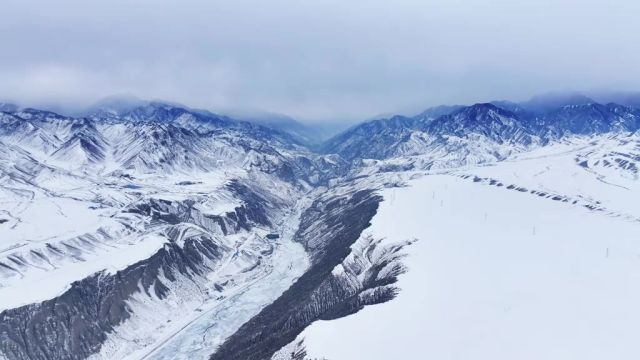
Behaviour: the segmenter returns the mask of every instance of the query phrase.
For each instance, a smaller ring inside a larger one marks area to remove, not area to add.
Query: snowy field
[[[639,359],[640,351],[636,336],[640,315],[640,210],[638,182],[621,172],[608,171],[606,176],[578,165],[573,161],[579,154],[556,147],[541,154],[530,154],[525,158],[488,167],[467,168],[456,173],[428,175],[411,181],[409,187],[385,190],[383,203],[370,228],[365,232],[392,242],[415,238],[420,241],[407,248],[409,272],[399,279],[401,291],[396,299],[384,304],[367,307],[357,314],[336,320],[313,323],[297,340],[304,338],[309,358],[346,359],[493,359],[559,359]],[[494,178],[504,182],[502,187],[460,176],[460,174]],[[535,194],[530,190],[550,192],[571,199],[564,201]],[[584,202],[600,204],[605,210],[588,209]],[[526,192],[506,188],[511,183],[527,188]]]
[[[50,299],[61,294],[69,288],[71,283],[103,270],[114,273],[156,253],[167,241],[160,228],[151,228],[141,217],[122,212],[126,207],[146,198],[176,200],[194,199],[200,201],[197,208],[206,214],[219,215],[241,204],[223,190],[229,176],[238,174],[230,171],[203,175],[191,174],[193,185],[177,185],[186,175],[140,177],[134,184],[127,180],[102,182],[95,179],[80,179],[70,175],[62,176],[40,176],[37,187],[23,184],[13,184],[6,178],[0,184],[0,207],[9,219],[0,232],[0,283],[0,311]]]

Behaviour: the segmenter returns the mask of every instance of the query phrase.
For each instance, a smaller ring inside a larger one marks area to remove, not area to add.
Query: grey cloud
[[[261,1],[140,0],[86,1],[77,0],[41,1],[4,0],[0,25],[0,97],[26,103],[57,103],[78,107],[112,94],[129,93],[144,98],[165,99],[211,109],[256,109],[283,113],[312,121],[327,119],[358,119],[396,111],[415,111],[426,106],[443,103],[465,103],[503,98],[518,100],[549,90],[636,90],[640,80],[640,26],[634,15],[640,13],[640,2],[616,0],[610,2],[555,0],[521,1],[494,0],[390,1],[373,0]]]

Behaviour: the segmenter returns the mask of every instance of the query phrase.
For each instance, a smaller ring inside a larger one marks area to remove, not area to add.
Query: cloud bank
[[[309,121],[362,119],[386,112],[415,111],[430,105],[477,102],[503,98],[519,100],[540,92],[563,90],[640,90],[640,24],[637,20],[640,2],[630,0],[596,1],[542,0],[534,1],[494,0],[400,1],[362,0],[272,1],[134,0],[91,1],[77,0],[5,0],[0,23],[0,98],[31,104],[60,104],[70,107],[84,106],[112,94],[134,94],[140,98],[165,99],[214,110],[255,109],[286,114]]]

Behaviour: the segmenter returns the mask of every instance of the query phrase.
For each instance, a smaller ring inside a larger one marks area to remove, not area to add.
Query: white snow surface
[[[309,358],[346,359],[428,359],[451,360],[484,359],[500,360],[525,359],[639,359],[636,332],[640,319],[640,188],[637,179],[620,169],[583,168],[575,159],[620,150],[628,145],[615,139],[558,144],[514,159],[489,166],[471,166],[453,171],[432,172],[409,182],[409,187],[383,190],[385,200],[365,233],[389,242],[418,238],[418,242],[405,249],[410,254],[404,261],[410,270],[399,279],[400,293],[395,300],[366,308],[354,315],[331,321],[318,321],[309,327],[283,351],[299,349],[298,342],[304,339]],[[492,185],[485,180],[474,182],[473,177],[498,179],[503,186]],[[527,192],[506,188],[510,183],[526,188]],[[556,195],[571,199],[566,201],[552,199]],[[551,195],[540,196],[530,191],[542,191]],[[594,211],[584,206],[595,205]]]
[[[149,227],[148,221],[138,215],[122,213],[124,209],[139,200],[149,198],[170,200],[201,199],[210,208],[217,207],[217,211],[228,210],[239,203],[233,201],[223,188],[230,177],[242,174],[238,172],[212,172],[204,174],[192,173],[189,178],[196,184],[192,185],[176,185],[185,177],[173,175],[158,175],[137,178],[132,189],[130,181],[87,177],[82,179],[56,169],[48,176],[41,176],[36,186],[30,184],[12,183],[10,178],[0,179],[0,188],[3,192],[0,202],[2,214],[10,220],[0,229],[0,263],[5,264],[0,269],[0,310],[12,308],[53,298],[68,289],[71,283],[103,270],[114,272],[147,258],[159,250],[167,240],[160,228]]]
[[[640,191],[635,161],[640,158],[640,136],[608,135],[566,139],[550,146],[521,146],[492,142],[481,136],[449,137],[444,144],[426,135],[414,135],[392,160],[365,160],[358,186],[373,188],[406,181],[410,187],[383,190],[384,201],[370,228],[364,234],[390,243],[417,238],[418,242],[407,247],[409,272],[400,278],[398,298],[342,319],[315,323],[282,351],[298,350],[302,339],[311,356],[338,359],[637,359],[640,355],[634,336],[640,315]],[[281,220],[274,229],[255,228],[225,236],[209,234],[224,253],[221,263],[208,264],[212,272],[170,282],[166,299],[160,299],[142,289],[126,301],[132,316],[112,331],[94,359],[206,359],[228,336],[275,299],[307,269],[308,261],[302,246],[292,241],[299,215],[311,199],[269,174],[282,160],[296,156],[296,150],[258,151],[264,145],[233,131],[206,138],[188,136],[166,124],[100,124],[94,128],[84,121],[52,118],[34,124],[3,115],[16,129],[0,139],[0,311],[53,298],[68,289],[71,283],[101,271],[113,273],[152,255],[166,244],[166,229],[144,216],[126,211],[141,202],[152,200],[190,201],[202,215],[224,215],[243,203],[225,188],[230,180],[239,178],[270,192],[295,209],[273,209],[272,217]],[[205,229],[184,223],[177,244]],[[267,240],[265,235],[274,230],[282,235],[277,241]],[[424,169],[420,172],[386,172],[390,169]],[[253,144],[247,150],[237,144],[239,139]]]
[[[189,272],[174,282],[169,274],[161,273],[156,280],[167,285],[166,298],[161,299],[140,284],[139,290],[126,300],[130,317],[107,333],[107,340],[94,357],[103,359],[142,358],[206,358],[222,340],[265,306],[277,298],[307,267],[307,256],[302,246],[291,241],[302,206],[289,213],[296,203],[305,204],[301,190],[277,174],[278,169],[297,164],[298,156],[315,156],[303,148],[283,142],[278,136],[262,138],[262,132],[254,133],[250,128],[215,126],[201,134],[165,121],[114,122],[67,118],[53,114],[24,111],[17,116],[1,113],[0,150],[0,311],[55,298],[69,289],[73,283],[93,275],[112,274],[150,257],[172,241],[178,246],[205,238],[215,244],[216,260],[205,257],[202,273]],[[247,204],[241,190],[229,185],[236,181],[254,191],[266,203],[264,211],[271,225],[246,224],[230,230],[219,222],[239,220],[244,209],[261,204]],[[189,206],[192,223],[173,224],[155,218]],[[189,124],[194,120],[182,115],[175,124]],[[148,204],[160,204],[160,210],[150,214]],[[276,240],[265,238],[273,230],[282,235]],[[311,188],[303,179],[300,186]]]
[[[293,211],[282,219],[276,228],[281,237],[274,241],[266,240],[261,236],[256,236],[251,239],[239,239],[235,254],[229,257],[219,269],[208,276],[209,283],[199,287],[189,280],[173,282],[181,288],[172,288],[170,297],[163,300],[150,298],[142,294],[128,303],[133,310],[133,317],[108,334],[108,338],[98,354],[91,356],[92,360],[117,358],[126,360],[147,359],[159,360],[164,359],[207,359],[223,341],[263,308],[277,299],[308,267],[309,261],[302,245],[292,240],[298,225],[300,214],[310,199],[303,199]],[[244,263],[241,254],[245,254],[245,248],[258,248],[273,247],[273,253],[255,263]],[[213,284],[231,282],[223,293],[207,291]]]

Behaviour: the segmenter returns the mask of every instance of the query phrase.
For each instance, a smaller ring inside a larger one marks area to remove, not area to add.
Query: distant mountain
[[[348,127],[345,122],[339,121],[322,121],[302,122],[286,115],[266,112],[254,111],[245,112],[233,111],[226,114],[232,118],[268,127],[289,134],[301,143],[306,145],[311,148],[316,148],[328,139],[344,130]]]
[[[179,105],[155,101],[139,103],[132,107],[122,107],[118,109],[110,108],[95,108],[84,116],[99,122],[110,122],[159,123],[171,124],[201,133],[214,132],[222,129],[231,130],[243,133],[250,133],[252,137],[258,138],[262,140],[277,141],[280,145],[285,147],[302,145],[303,141],[283,130],[251,122],[213,113],[207,110],[192,109]]]
[[[358,125],[326,142],[323,148],[324,152],[334,152],[348,159],[364,158],[383,159],[395,156],[428,153],[430,149],[439,148],[447,142],[447,136],[465,137],[471,135],[484,136],[493,141],[502,142],[518,141],[524,143],[530,143],[531,139],[521,124],[519,124],[515,114],[491,104],[477,104],[469,107],[456,106],[452,107],[440,107],[427,110],[414,117],[397,116],[387,119],[375,120]]]
[[[160,121],[176,123],[193,130],[204,131],[209,131],[219,127],[242,128],[246,131],[252,131],[261,136],[272,137],[276,135],[288,138],[284,141],[313,148],[343,129],[342,124],[322,123],[303,124],[285,115],[262,112],[230,112],[226,114],[219,114],[206,110],[192,109],[182,105],[158,101],[144,101],[136,99],[128,99],[122,100],[118,99],[100,102],[78,115],[88,117],[98,121],[108,121],[112,120],[116,122],[123,120],[139,122]]]
[[[51,153],[51,156],[58,161],[66,162],[70,164],[74,164],[80,167],[85,164],[97,164],[105,161],[107,155],[108,141],[101,132],[97,129],[95,124],[86,118],[72,123],[69,129],[70,136],[56,150]]]
[[[581,105],[595,103],[596,101],[580,93],[570,92],[565,93],[551,93],[535,96],[529,100],[520,104],[520,106],[528,111],[539,114],[549,112],[568,105]]]
[[[640,109],[640,92],[609,92],[607,93],[599,94],[595,96],[601,103],[614,103]]]
[[[17,111],[19,107],[17,105],[10,103],[0,102],[0,112],[10,112]]]
[[[507,110],[521,117],[535,117],[534,113],[528,110],[522,105],[518,103],[506,100],[500,100],[490,102],[497,107]]]
[[[640,110],[623,104],[596,102],[583,96],[540,98],[522,104],[506,101],[430,108],[414,116],[394,116],[360,123],[321,144],[321,152],[309,145],[323,136],[316,130],[327,125],[304,125],[284,116],[236,117],[159,101],[110,99],[80,114],[62,114],[52,111],[6,106],[0,112],[0,230],[0,359],[120,359],[129,357],[288,360],[305,358],[300,336],[315,320],[341,318],[374,304],[390,301],[405,287],[395,285],[405,271],[414,271],[402,262],[414,242],[405,220],[401,237],[389,238],[376,230],[408,214],[440,214],[433,224],[413,224],[419,229],[440,225],[443,234],[453,227],[470,228],[468,243],[487,248],[474,233],[489,226],[502,245],[510,240],[545,242],[555,249],[560,230],[571,217],[577,231],[585,224],[584,217],[591,212],[595,230],[610,227],[592,235],[594,239],[624,226],[632,244],[640,215],[634,202],[640,176]],[[611,251],[593,241],[590,262],[599,252],[610,261],[635,257],[635,247],[624,257],[620,245]],[[408,204],[400,193],[421,182]],[[585,242],[573,240],[578,250]],[[425,304],[418,298],[416,310]]]
[[[319,182],[326,178],[327,172],[338,171],[342,165],[338,160],[327,161],[309,151],[299,140],[286,132],[265,126],[218,115],[202,110],[195,110],[160,102],[145,102],[131,107],[107,108],[94,108],[83,117],[70,117],[47,111],[28,108],[9,113],[2,113],[0,120],[0,141],[17,146],[65,169],[105,174],[114,171],[125,171],[133,173],[165,173],[214,170],[224,166],[237,166],[276,174],[285,181],[300,182]]]
[[[538,124],[542,126],[546,132],[546,136],[552,139],[574,134],[583,135],[589,135],[619,131],[634,132],[640,128],[640,112],[636,109],[612,103],[606,105],[593,103],[578,105],[567,105],[549,113],[541,116],[537,119]]]
[[[431,154],[448,150],[460,152],[462,148],[474,147],[481,143],[487,145],[487,152],[495,151],[498,146],[507,145],[522,146],[526,147],[558,140],[566,136],[575,135],[586,135],[611,132],[634,132],[640,128],[640,110],[617,104],[598,104],[585,97],[572,96],[561,98],[539,97],[523,106],[512,102],[500,101],[463,107],[451,107],[430,109],[414,117],[395,116],[388,119],[375,120],[360,124],[329,140],[323,144],[322,150],[327,153],[336,153],[349,160],[360,159],[383,159],[407,155]],[[542,109],[551,109],[542,113]],[[452,113],[442,115],[448,111]]]
[[[531,144],[533,140],[532,135],[528,130],[525,123],[521,122],[516,114],[489,103],[477,104],[463,108],[449,115],[442,116],[432,122],[427,126],[419,129],[429,134],[442,137],[447,136],[451,136],[464,137],[472,134],[481,136],[498,143],[510,143]]]
[[[424,124],[428,123],[442,116],[446,115],[451,114],[465,107],[461,105],[441,105],[434,107],[428,108],[428,109],[413,117],[416,122]]]
[[[207,110],[193,109],[180,104],[163,101],[145,101],[132,96],[114,96],[102,100],[83,111],[75,114],[80,117],[87,116],[96,119],[124,119],[135,121],[161,120],[166,121],[182,121],[187,122],[194,119],[179,119],[187,110],[191,115],[196,114],[201,115],[194,120],[202,124],[220,122],[220,125],[228,126],[231,122],[227,120],[249,123],[272,129],[276,131],[289,135],[299,143],[314,147],[345,128],[344,127],[326,123],[302,123],[286,115],[260,111],[224,111],[220,113],[214,113]],[[206,120],[202,121],[204,116]]]
[[[288,116],[284,115],[264,112],[249,112],[247,113],[233,112],[228,115],[234,118],[278,130],[282,132],[290,134],[300,142],[306,144],[311,145],[319,143],[326,139],[324,135],[315,130],[311,127],[301,123]]]
[[[398,115],[389,118],[372,120],[356,125],[328,140],[320,147],[321,151],[329,153],[337,153],[348,159],[363,158],[384,158],[397,154],[397,149],[409,140],[409,136],[412,132],[423,128],[439,117],[455,112],[464,106],[441,106],[430,108],[413,117],[409,117]]]

